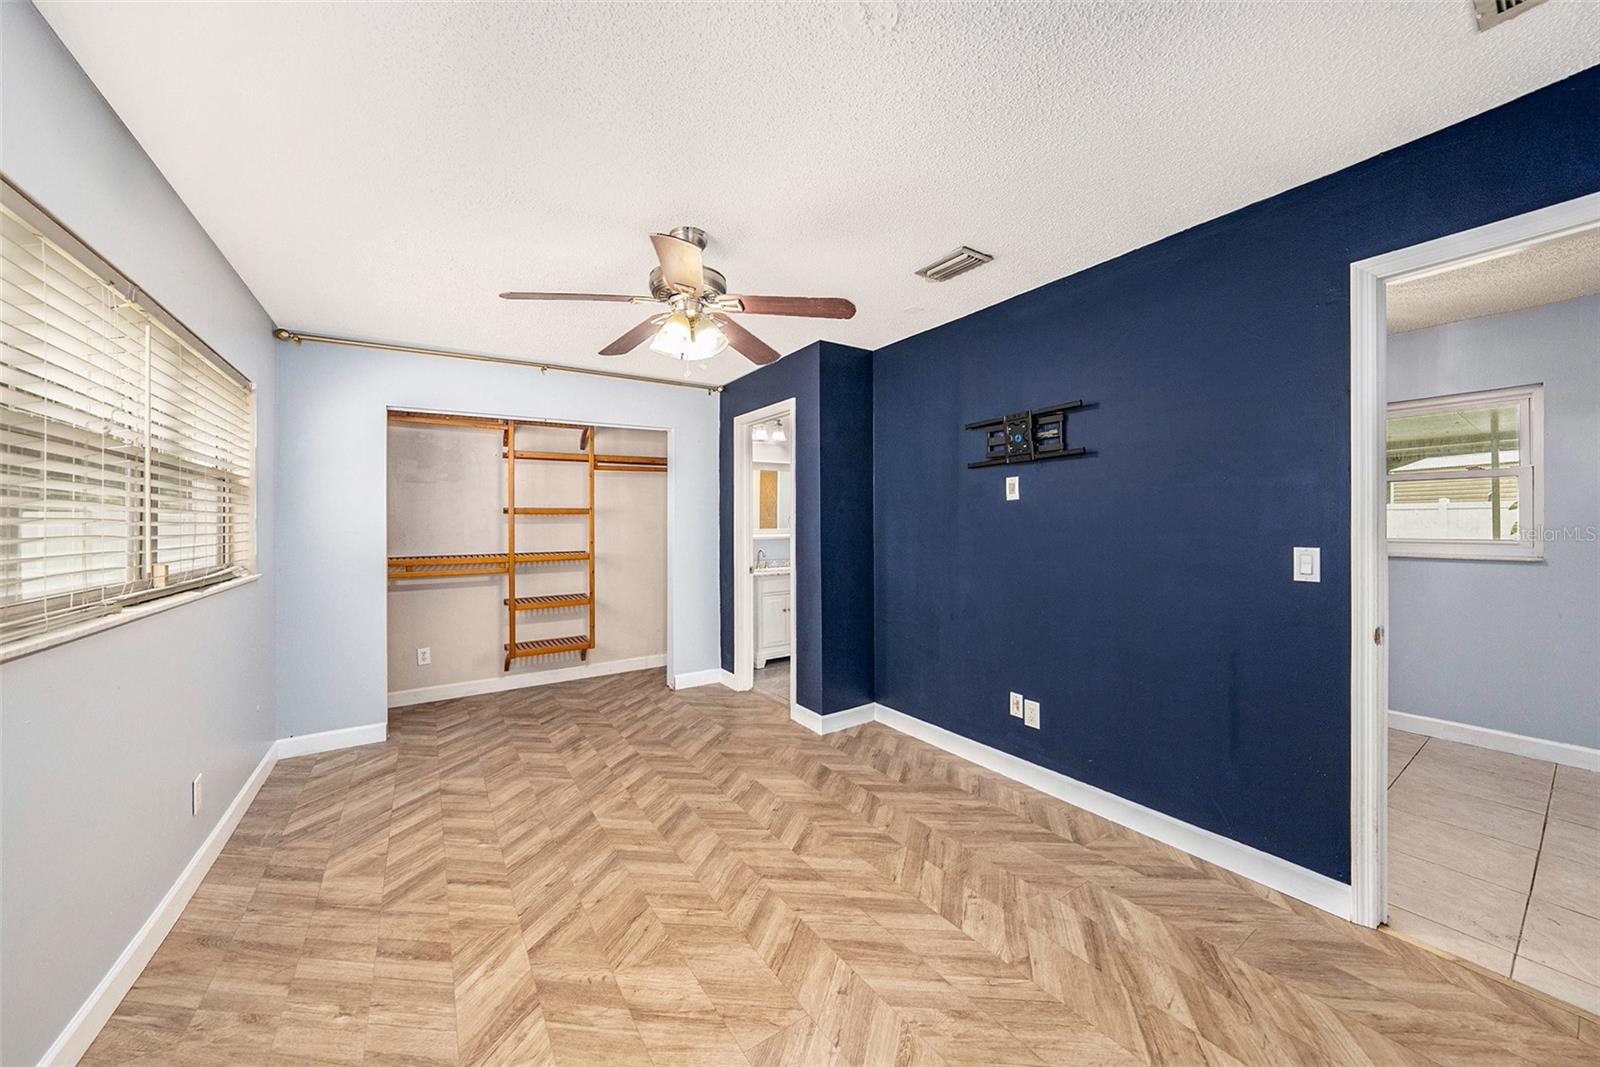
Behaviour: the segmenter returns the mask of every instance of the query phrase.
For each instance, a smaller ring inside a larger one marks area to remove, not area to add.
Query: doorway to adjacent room
[[[795,570],[794,399],[789,399],[737,417],[734,422],[734,542],[732,586],[734,590],[734,676],[738,689],[753,689],[792,709],[796,706],[794,594]]]
[[[1600,943],[1600,916],[1593,904],[1600,881],[1600,755],[1591,729],[1600,689],[1592,665],[1596,594],[1579,588],[1600,574],[1594,533],[1600,486],[1593,436],[1600,405],[1593,323],[1600,291],[1600,194],[1352,265],[1352,917],[1432,945],[1590,1009],[1600,1006],[1600,972],[1576,945]]]

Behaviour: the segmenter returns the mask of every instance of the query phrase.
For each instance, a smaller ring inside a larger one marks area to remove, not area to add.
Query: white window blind
[[[0,654],[39,644],[39,637],[137,603],[246,574],[253,570],[254,397],[248,381],[8,183],[0,213],[0,567]]]

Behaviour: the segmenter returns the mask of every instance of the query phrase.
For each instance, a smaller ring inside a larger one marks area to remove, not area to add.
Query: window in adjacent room
[[[1390,555],[1472,559],[1535,559],[1541,557],[1540,520],[1543,386],[1532,386],[1391,403],[1387,412],[1387,531]]]
[[[253,387],[248,380],[17,189],[4,183],[0,222],[0,581],[0,659],[81,633],[84,624],[138,604],[249,575],[254,569],[253,488],[255,459]]]

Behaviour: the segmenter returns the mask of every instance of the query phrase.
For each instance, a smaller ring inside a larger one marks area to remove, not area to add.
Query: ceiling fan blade
[[[754,364],[761,365],[769,364],[780,359],[780,354],[732,319],[722,314],[716,314],[711,317],[721,326],[729,341],[730,346],[739,352]]]
[[[856,314],[855,305],[847,299],[830,297],[785,297],[738,295],[730,295],[720,298],[719,303],[725,304],[736,301],[740,304],[741,308],[724,308],[729,311],[742,311],[746,313],[836,319],[850,319]]]
[[[513,300],[546,301],[588,301],[621,302],[649,301],[653,298],[614,294],[539,292],[508,291],[498,294],[502,299]]]
[[[702,249],[692,242],[664,234],[651,234],[651,240],[661,265],[662,278],[667,284],[675,289],[697,295],[704,291],[704,281]]]
[[[608,345],[600,350],[600,355],[617,356],[628,354],[656,332],[659,324],[659,316],[652,316],[637,325]]]

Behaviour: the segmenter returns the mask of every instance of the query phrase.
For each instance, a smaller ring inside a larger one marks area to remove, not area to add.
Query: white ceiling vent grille
[[[1544,1],[1542,0],[1473,0],[1477,25],[1480,32],[1499,24]]]
[[[993,259],[992,255],[962,245],[952,252],[932,263],[917,270],[915,274],[932,282],[942,282],[989,262]]]

